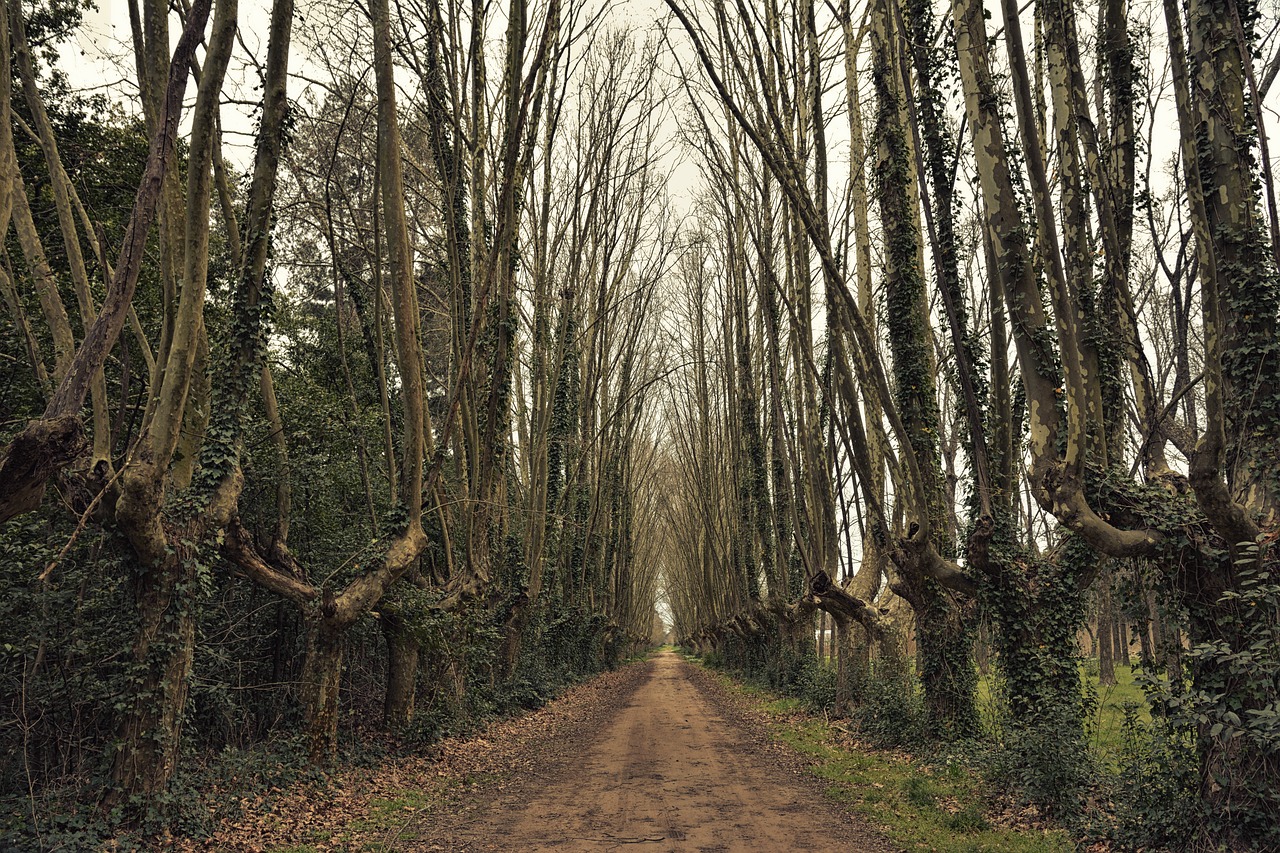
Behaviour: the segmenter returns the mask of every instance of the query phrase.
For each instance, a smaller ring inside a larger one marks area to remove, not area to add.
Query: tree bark
[[[340,693],[346,626],[325,613],[333,605],[330,599],[320,605],[320,612],[310,617],[307,629],[307,643],[300,685],[300,697],[304,715],[303,726],[310,759],[313,764],[322,764],[333,756],[337,746]]]
[[[381,615],[382,632],[387,643],[387,677],[384,702],[384,724],[392,731],[403,729],[412,721],[415,707],[416,685],[421,644],[412,629],[401,616],[384,609]]]
[[[111,785],[100,800],[103,809],[132,804],[136,797],[146,804],[164,792],[176,769],[179,756],[182,726],[195,643],[194,611],[196,592],[195,557],[185,545],[158,565],[142,565],[139,579],[137,605],[139,623],[131,655],[138,680],[117,731],[117,746],[110,775]]]
[[[1099,665],[1100,684],[1107,686],[1116,685],[1114,630],[1114,608],[1111,592],[1111,570],[1105,570],[1100,574],[1097,584],[1097,625],[1096,640]]]
[[[76,418],[95,375],[99,373],[128,317],[128,311],[137,282],[149,230],[154,219],[161,186],[169,169],[190,62],[209,16],[211,0],[195,0],[174,53],[159,124],[152,138],[147,162],[112,279],[101,308],[72,359],[66,373],[40,419],[33,421],[5,450],[0,462],[0,523],[40,506],[48,478],[80,455],[83,428],[69,430],[64,418]]]

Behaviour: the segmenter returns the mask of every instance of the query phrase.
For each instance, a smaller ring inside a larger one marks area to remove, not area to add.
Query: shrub
[[[924,705],[923,694],[914,675],[904,662],[880,660],[859,677],[855,692],[861,699],[852,709],[851,719],[861,733],[876,745],[886,748],[917,746],[926,742],[929,736],[928,716]]]
[[[803,700],[807,708],[815,712],[831,712],[836,706],[836,680],[833,668],[813,658],[809,658],[798,674],[796,684],[796,695]]]
[[[1079,817],[1091,779],[1095,778],[1097,769],[1088,751],[1075,710],[1047,704],[1032,719],[1006,721],[1003,740],[988,755],[985,765],[986,776],[991,787],[1025,805],[1033,805],[1059,820],[1069,822]]]
[[[1111,814],[1101,818],[1103,825],[1091,827],[1090,835],[1128,850],[1177,850],[1193,835],[1196,822],[1196,765],[1193,745],[1185,732],[1180,733],[1159,716],[1150,723],[1142,722],[1135,703],[1125,703],[1121,733],[1120,772],[1110,786]]]

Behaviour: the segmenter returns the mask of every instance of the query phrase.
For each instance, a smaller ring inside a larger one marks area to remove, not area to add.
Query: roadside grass
[[[438,810],[442,804],[442,792],[411,788],[407,788],[389,795],[370,800],[367,817],[350,822],[348,830],[340,840],[346,848],[379,853],[399,848],[404,842],[413,840],[416,836],[414,825],[421,814]],[[359,849],[352,846],[357,843],[361,843]]]
[[[983,787],[964,760],[941,758],[932,763],[903,753],[878,750],[856,742],[845,729],[804,711],[801,699],[779,697],[759,687],[742,683],[716,672],[731,689],[743,695],[768,716],[772,735],[809,759],[811,772],[827,783],[826,795],[858,815],[866,824],[906,850],[934,853],[1066,853],[1076,848],[1064,831],[1002,826],[999,819],[991,814]]]

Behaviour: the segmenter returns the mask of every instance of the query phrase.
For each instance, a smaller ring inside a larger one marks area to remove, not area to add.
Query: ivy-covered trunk
[[[929,527],[936,543],[949,540],[938,440],[941,425],[923,270],[913,145],[906,132],[906,108],[894,45],[897,31],[887,0],[876,0],[871,13],[873,79],[878,100],[875,131],[877,147],[876,188],[886,243],[885,301],[897,405],[920,473],[922,494],[912,496],[916,510],[926,515],[918,522]],[[895,587],[913,607],[921,665],[920,674],[935,730],[940,736],[972,734],[976,730],[975,677],[972,661],[972,635],[953,599],[908,556],[898,564],[903,578]]]
[[[1280,588],[1275,581],[1280,564],[1273,553],[1274,533],[1266,543],[1240,549],[1242,558],[1233,566],[1220,554],[1184,568],[1193,588],[1187,591],[1188,625],[1192,648],[1186,657],[1190,690],[1174,689],[1174,702],[1165,710],[1173,724],[1193,734],[1199,767],[1198,793],[1202,808],[1199,844],[1226,845],[1226,849],[1269,850],[1280,844],[1280,823],[1276,822],[1280,800],[1280,740],[1275,715],[1280,696]]]
[[[921,680],[925,687],[925,706],[934,731],[938,738],[952,740],[977,736],[980,730],[975,700],[977,673],[973,660],[974,634],[972,623],[972,607],[953,600],[953,596],[932,579],[925,579],[919,594],[919,604],[913,603],[916,616],[917,664]]]
[[[231,475],[220,479],[216,488],[202,484],[197,501],[191,490],[177,488],[173,479],[183,474],[175,454],[180,444],[185,403],[204,378],[193,376],[204,330],[203,308],[209,261],[210,163],[216,103],[231,51],[238,11],[236,0],[219,0],[212,22],[202,78],[197,92],[190,143],[182,292],[174,318],[174,346],[166,359],[161,386],[151,389],[151,405],[133,450],[122,465],[114,521],[134,551],[139,569],[134,579],[137,626],[132,651],[133,687],[118,722],[118,747],[112,761],[111,784],[100,800],[102,806],[148,807],[166,788],[176,768],[195,643],[194,609],[200,546],[225,526],[242,481]],[[179,43],[197,40],[209,7],[203,2],[192,10],[200,29],[185,29]],[[170,69],[170,78],[187,76],[186,62]],[[196,505],[171,510],[185,498]],[[166,115],[177,110],[176,104],[165,104]]]
[[[1273,584],[1277,562],[1273,554],[1280,490],[1276,461],[1280,450],[1280,344],[1275,333],[1280,319],[1280,278],[1268,248],[1257,196],[1253,148],[1258,139],[1251,109],[1251,46],[1254,4],[1215,0],[1194,0],[1186,5],[1186,43],[1179,5],[1166,0],[1164,8],[1180,127],[1188,204],[1197,239],[1205,345],[1204,396],[1205,427],[1191,459],[1189,479],[1200,511],[1220,538],[1219,543],[1199,546],[1195,560],[1181,559],[1171,578],[1187,598],[1193,649],[1189,656],[1192,688],[1174,717],[1195,728],[1205,815],[1201,832],[1208,842],[1236,847],[1280,844],[1275,812],[1280,793],[1280,742],[1273,715],[1280,698],[1280,595]]]
[[[118,745],[111,765],[111,785],[102,798],[103,808],[145,804],[164,791],[176,770],[183,718],[194,651],[195,627],[193,608],[196,581],[193,556],[171,552],[159,565],[141,568],[136,579],[138,626],[132,654],[133,688],[117,729]]]

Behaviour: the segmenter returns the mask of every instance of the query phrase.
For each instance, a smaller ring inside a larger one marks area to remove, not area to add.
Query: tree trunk
[[[1097,655],[1099,663],[1099,676],[1101,685],[1112,686],[1116,684],[1115,668],[1114,609],[1111,592],[1111,572],[1108,568],[1100,574],[1098,582],[1097,603]]]
[[[981,621],[975,631],[974,654],[975,663],[981,676],[985,676],[990,672],[991,658],[991,642],[990,629],[986,621]]]
[[[421,643],[402,617],[384,609],[381,614],[381,623],[388,650],[388,666],[384,702],[384,722],[387,728],[394,731],[405,728],[412,720],[415,705],[417,676]]]
[[[846,713],[852,701],[852,681],[851,676],[852,650],[849,646],[851,630],[850,620],[833,617],[834,631],[834,653],[836,665],[835,692],[835,709],[838,714]]]
[[[1148,628],[1150,632],[1152,660],[1157,667],[1163,670],[1167,663],[1167,653],[1166,640],[1163,621],[1153,592],[1148,590],[1143,593],[1144,607],[1146,613]]]
[[[1144,611],[1135,622],[1134,626],[1138,633],[1140,661],[1144,669],[1154,672],[1157,663],[1151,637],[1149,621]]]
[[[133,666],[138,682],[119,724],[117,735],[119,742],[110,773],[111,786],[103,795],[101,803],[105,809],[136,802],[144,807],[157,795],[163,793],[176,768],[183,717],[194,650],[195,626],[192,607],[195,581],[193,561],[190,554],[172,553],[160,565],[143,570],[137,582],[138,629],[133,650]]]
[[[967,609],[952,600],[952,595],[933,580],[925,579],[919,607],[913,602],[917,643],[917,665],[924,688],[925,705],[936,736],[945,740],[975,736],[978,732],[978,720],[975,699],[977,677],[973,659],[973,632],[966,617]]]
[[[345,626],[322,616],[312,618],[308,631],[307,644],[300,687],[300,696],[304,717],[304,732],[307,740],[310,760],[316,764],[324,762],[335,753],[337,742],[340,687],[343,658]]]
[[[926,286],[921,266],[920,207],[913,139],[907,133],[907,99],[894,49],[899,35],[887,0],[878,0],[871,8],[873,75],[878,102],[876,121],[876,188],[887,248],[884,296],[897,403],[910,443],[903,452],[914,454],[920,474],[919,490],[909,505],[913,526],[930,528],[939,553],[951,551],[938,440],[942,420],[938,408]],[[913,607],[919,649],[920,674],[931,719],[941,737],[968,736],[976,731],[977,719],[974,701],[976,677],[972,662],[972,635],[951,595],[925,574],[917,560],[908,559],[899,566],[903,581],[893,586]]]

